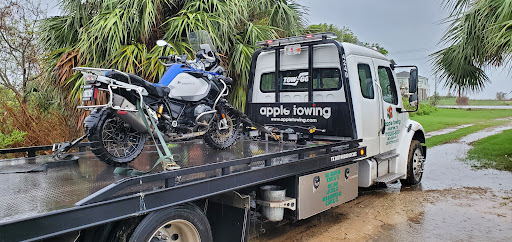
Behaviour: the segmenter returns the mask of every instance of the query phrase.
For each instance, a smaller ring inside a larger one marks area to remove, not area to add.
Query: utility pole
[[[437,74],[434,75],[435,86],[434,101],[434,106],[437,106],[438,98],[438,94],[437,89],[438,85]]]

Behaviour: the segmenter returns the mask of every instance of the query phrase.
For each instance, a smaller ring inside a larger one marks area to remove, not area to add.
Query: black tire
[[[95,124],[89,124],[89,136],[88,138],[91,143],[91,151],[95,154],[98,159],[111,166],[120,166],[125,165],[136,159],[143,149],[146,139],[146,133],[141,133],[136,131],[130,126],[114,115],[114,110],[110,109],[104,110],[96,110],[87,117],[90,120],[94,120]],[[115,131],[113,131],[116,135],[111,136],[112,140],[107,141],[106,137],[107,129],[112,127],[115,127]],[[116,152],[116,147],[120,149],[124,149],[124,154],[122,154],[118,151]]]
[[[211,147],[217,150],[223,150],[233,145],[236,141],[239,135],[240,117],[238,117],[234,108],[229,105],[225,105],[225,115],[228,122],[228,129],[224,130],[219,130],[218,125],[218,121],[220,120],[220,116],[217,114],[213,121],[212,120],[211,126],[206,134],[203,135],[204,141]]]
[[[184,204],[154,212],[146,216],[139,224],[131,235],[129,242],[144,242],[153,241],[150,239],[158,239],[154,241],[164,241],[163,238],[170,237],[170,241],[188,241],[192,242],[197,241],[197,237],[199,237],[198,241],[205,242],[209,242],[213,241],[211,229],[210,225],[206,216],[196,205],[190,204]],[[155,238],[160,234],[160,239]]]
[[[412,140],[410,147],[408,156],[407,173],[407,179],[401,179],[401,184],[405,186],[416,185],[420,183],[422,178],[423,172],[424,160],[424,156],[423,148],[420,143],[420,142],[416,140]]]

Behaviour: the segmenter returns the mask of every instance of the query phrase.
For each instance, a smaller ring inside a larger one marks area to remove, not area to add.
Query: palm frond
[[[449,25],[448,29],[440,42],[451,46],[431,55],[434,65],[434,70],[446,79],[445,85],[451,89],[455,88],[467,90],[475,92],[482,90],[489,81],[484,69],[491,67],[497,67],[506,64],[506,61],[511,59],[512,55],[512,0],[481,0],[477,1],[463,0],[455,0],[451,1],[445,1],[446,6],[452,9],[450,16],[446,20]]]
[[[170,49],[165,49],[155,46],[156,39],[164,39],[173,45],[180,54],[185,53],[194,54],[186,42],[187,34],[197,30],[208,30],[214,43],[223,59],[228,72],[236,81],[234,101],[236,106],[244,107],[245,93],[250,67],[250,60],[256,41],[300,33],[305,23],[305,8],[293,1],[279,0],[261,0],[257,1],[241,0],[93,0],[62,0],[60,4],[62,15],[46,19],[41,22],[41,39],[47,53],[45,59],[47,78],[51,78],[56,86],[67,90],[71,97],[79,98],[81,79],[70,69],[78,65],[115,68],[140,75],[150,81],[157,82],[166,69],[157,61],[157,56],[173,54]]]

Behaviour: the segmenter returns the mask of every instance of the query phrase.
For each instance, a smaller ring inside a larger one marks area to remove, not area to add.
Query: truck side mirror
[[[409,96],[409,102],[411,106],[417,107],[418,105],[418,98],[417,94],[413,94]]]
[[[415,93],[417,92],[418,84],[418,70],[416,69],[412,69],[410,70],[409,87],[409,93]]]

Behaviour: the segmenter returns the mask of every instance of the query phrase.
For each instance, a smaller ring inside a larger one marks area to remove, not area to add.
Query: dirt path
[[[464,124],[466,125],[461,125],[453,127],[450,127],[439,130],[432,131],[425,134],[425,138],[431,138],[429,137],[445,134],[450,133],[462,128],[464,128],[472,126],[474,124]]]
[[[395,184],[388,187],[360,191],[360,196],[355,200],[308,219],[284,226],[258,237],[254,241],[338,241],[342,240],[359,241],[506,241],[512,240],[512,172],[492,170],[474,170],[467,164],[460,161],[470,147],[469,143],[507,129],[512,129],[511,125],[487,129],[464,137],[460,142],[433,147],[427,151],[426,168],[422,184],[415,187],[401,188],[400,184]]]
[[[473,124],[463,124],[465,125],[460,125],[446,128],[429,132],[425,134],[425,138],[429,138],[433,136],[441,135],[450,133],[463,128],[469,127],[475,125]],[[492,121],[512,121],[512,118],[510,117],[505,117],[507,118],[502,118],[491,120]]]

